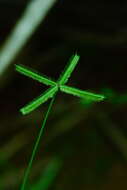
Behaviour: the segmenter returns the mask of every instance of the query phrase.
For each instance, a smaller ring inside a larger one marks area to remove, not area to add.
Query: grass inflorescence
[[[35,156],[43,131],[44,128],[52,106],[55,99],[55,96],[58,91],[60,91],[76,96],[85,100],[96,101],[96,102],[101,101],[105,99],[105,96],[103,95],[97,94],[82,90],[72,87],[65,85],[70,77],[75,68],[78,63],[80,56],[76,54],[75,54],[70,58],[69,62],[62,73],[59,78],[56,82],[52,80],[47,77],[42,75],[37,72],[36,72],[31,69],[25,67],[21,65],[16,65],[16,71],[20,72],[20,73],[33,79],[38,81],[39,82],[47,85],[51,87],[50,88],[32,101],[22,108],[20,110],[23,115],[27,114],[31,112],[37,108],[43,103],[46,102],[49,98],[53,98],[52,99],[47,112],[44,119],[43,123],[36,141],[33,150],[28,166],[25,173],[23,182],[21,188],[21,190],[24,190],[27,182],[28,176],[34,160]]]

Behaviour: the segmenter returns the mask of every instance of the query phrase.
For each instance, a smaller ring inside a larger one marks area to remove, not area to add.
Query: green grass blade
[[[35,157],[39,143],[41,139],[41,137],[43,133],[44,128],[46,124],[46,122],[48,118],[50,112],[55,99],[55,96],[54,96],[50,103],[49,108],[48,106],[48,110],[46,114],[41,128],[39,134],[35,143],[31,157],[27,168],[25,172],[24,179],[23,177],[23,182],[21,186],[21,190],[24,190],[28,188],[25,188],[29,174],[33,163],[33,161]]]
[[[30,189],[31,190],[48,190],[51,186],[62,166],[62,160],[59,158],[53,158],[45,169],[41,175],[40,179],[35,183],[37,184],[33,184]]]
[[[76,54],[74,55],[70,58],[69,62],[65,68],[65,69],[61,75],[58,81],[59,84],[61,85],[65,84],[68,80],[71,74],[75,68],[78,62],[80,57]]]
[[[41,95],[35,99],[27,105],[19,110],[22,112],[23,116],[24,115],[29,113],[38,107],[43,103],[47,101],[48,99],[53,97],[53,95],[57,92],[58,88],[57,86],[53,87],[52,87],[46,91]]]
[[[96,94],[89,92],[74,88],[63,85],[61,85],[60,88],[60,90],[69,94],[80,97],[81,98],[83,98],[87,100],[98,101],[102,101],[105,97],[105,96],[97,94]]]
[[[42,83],[48,85],[52,86],[56,85],[56,83],[50,79],[44,76],[43,76],[37,72],[32,70],[33,69],[30,69],[25,66],[20,65],[16,65],[16,71],[17,71],[22,74],[29,77]]]
[[[28,0],[30,1],[26,1],[27,5],[25,9],[22,14],[21,18],[18,20],[17,21],[15,26],[3,45],[3,46],[0,50],[0,76],[2,75],[7,68],[12,62],[18,54],[23,48],[30,38],[34,33],[38,27],[42,22],[45,18],[47,14],[53,6],[57,1],[55,0]]]

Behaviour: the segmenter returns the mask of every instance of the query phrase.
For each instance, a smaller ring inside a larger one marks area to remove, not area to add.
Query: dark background
[[[127,88],[127,24],[127,5],[126,1],[105,1],[61,0],[50,10],[46,18],[29,40],[2,78],[0,78],[0,152],[0,189],[5,190],[18,189],[23,177],[23,172],[26,167],[32,151],[33,145],[40,128],[46,112],[49,102],[44,104],[27,116],[22,116],[19,111],[20,108],[48,88],[39,83],[19,74],[15,70],[14,64],[21,64],[26,65],[53,78],[57,79],[60,73],[64,68],[71,55],[76,52],[81,56],[79,63],[68,82],[69,85],[97,93],[103,93],[108,96],[104,102],[96,103],[87,103],[75,97],[65,94],[59,93],[56,99],[46,126],[45,131],[39,147],[39,150],[30,175],[30,183],[33,184],[37,183],[40,176],[54,157],[62,161],[62,166],[57,175],[50,185],[49,189],[58,190],[70,189],[87,190],[127,189],[127,176],[126,172],[127,156],[127,143],[126,139],[127,133],[127,119],[126,115],[127,111],[127,100],[126,96]],[[0,0],[0,44],[2,45],[21,16],[28,2],[24,0]]]

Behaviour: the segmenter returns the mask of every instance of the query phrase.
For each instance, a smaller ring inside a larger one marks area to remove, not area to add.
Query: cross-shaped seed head
[[[24,107],[19,110],[23,113],[21,114],[27,114],[29,113],[38,107],[43,103],[47,101],[48,99],[53,97],[58,91],[59,90],[66,93],[83,98],[87,100],[96,101],[102,101],[105,97],[102,95],[96,94],[86,91],[85,91],[65,85],[67,82],[73,71],[78,63],[80,57],[76,54],[75,53],[70,59],[67,65],[62,73],[59,78],[57,82],[54,81],[43,75],[36,72],[31,69],[24,67],[25,66],[16,65],[16,71],[20,72],[20,73],[33,79],[38,81],[39,82],[44,84],[50,86],[50,88]]]

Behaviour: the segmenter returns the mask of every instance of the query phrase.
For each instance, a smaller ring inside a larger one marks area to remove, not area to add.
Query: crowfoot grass
[[[59,91],[61,91],[72,95],[77,96],[80,98],[82,98],[94,101],[102,101],[105,97],[102,95],[100,95],[85,91],[75,88],[67,86],[64,84],[67,82],[76,66],[78,63],[80,57],[76,54],[72,56],[67,66],[60,76],[57,82],[55,82],[50,79],[38,74],[38,73],[28,69],[23,66],[16,65],[16,70],[22,74],[40,82],[50,86],[50,87],[48,90],[38,97],[34,99],[34,100],[24,107],[19,110],[23,113],[21,114],[28,114],[50,98],[52,98],[52,100],[50,104],[46,115],[39,134],[36,141],[28,166],[26,170],[23,182],[21,188],[21,190],[24,190],[30,170],[32,166],[39,143],[47,120],[49,114],[55,98],[56,93]]]
[[[102,101],[105,97],[105,96],[89,92],[85,91],[79,89],[66,86],[65,85],[72,73],[74,69],[78,63],[80,57],[76,54],[72,56],[69,62],[69,63],[64,71],[60,76],[60,77],[57,82],[52,81],[52,80],[47,78],[32,71],[28,69],[23,66],[16,65],[16,70],[22,74],[39,81],[40,82],[51,86],[45,93],[40,96],[36,98],[31,102],[20,110],[23,114],[28,114],[50,98],[52,98],[55,93],[59,90],[63,92],[77,96],[80,98],[82,98],[94,101]]]

